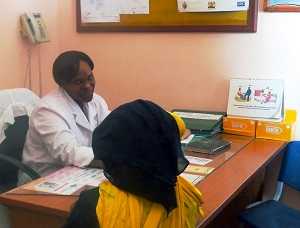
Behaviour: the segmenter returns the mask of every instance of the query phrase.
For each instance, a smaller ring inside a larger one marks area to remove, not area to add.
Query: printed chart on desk
[[[98,187],[100,183],[107,179],[104,175],[103,170],[99,169],[92,168],[88,168],[84,169],[76,167],[66,167],[57,171],[50,175],[31,182],[20,187],[23,189],[33,191],[42,192],[50,194],[63,195],[78,195],[82,190],[91,188]],[[197,174],[183,173],[182,176],[194,184],[198,183],[199,181],[203,179],[203,176]]]

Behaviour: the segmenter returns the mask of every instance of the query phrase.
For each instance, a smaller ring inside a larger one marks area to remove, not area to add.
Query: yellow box
[[[276,140],[289,141],[293,138],[295,129],[295,125],[283,122],[278,122],[280,123],[275,122],[259,121],[258,120],[256,131],[256,138],[262,138]]]
[[[276,122],[260,121],[257,122],[256,133],[256,138],[262,138],[276,140],[289,141],[293,139],[295,131],[295,125],[297,114],[296,110],[294,110],[288,109],[290,110],[285,110],[285,117],[284,121],[280,122]]]
[[[236,117],[232,117],[228,116],[223,118],[223,128],[225,133],[235,134],[239,135],[250,136],[255,136],[256,128],[255,120],[247,119]]]

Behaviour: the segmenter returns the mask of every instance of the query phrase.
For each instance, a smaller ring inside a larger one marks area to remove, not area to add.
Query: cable
[[[27,62],[25,71],[24,80],[23,86],[26,88],[27,84],[27,81],[30,79],[28,78],[29,74],[30,60],[30,53],[29,55],[30,50],[30,46],[27,51]]]
[[[38,72],[39,88],[39,95],[41,98],[42,94],[42,90],[43,92],[42,87],[42,77],[41,62],[41,56],[40,49],[40,45],[38,45]]]
[[[28,74],[29,73],[28,81],[29,83],[28,87],[31,91],[32,89],[32,75],[31,62],[32,58],[31,60],[32,54],[31,56],[32,52],[31,54],[31,48],[29,48],[28,51],[28,56],[29,68],[28,72],[29,70]]]

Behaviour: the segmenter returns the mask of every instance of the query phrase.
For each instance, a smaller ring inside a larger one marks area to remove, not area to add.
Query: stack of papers
[[[204,170],[204,172],[201,171],[203,171],[202,166],[195,166],[198,165],[205,165],[211,162],[213,160],[209,159],[191,156],[185,156],[185,158],[189,161],[191,165],[188,166],[184,172],[179,176],[181,176],[194,184],[194,185],[203,180],[205,176],[208,173],[204,173],[208,170]],[[194,174],[188,173],[186,172],[191,172]],[[201,169],[200,171],[199,173],[199,168]],[[195,167],[196,167],[196,169],[192,168]]]

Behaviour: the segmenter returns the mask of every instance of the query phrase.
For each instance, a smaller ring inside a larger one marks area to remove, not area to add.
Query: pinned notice
[[[180,12],[217,12],[236,11],[244,11],[248,10],[249,6],[249,0],[177,0],[178,10]]]

